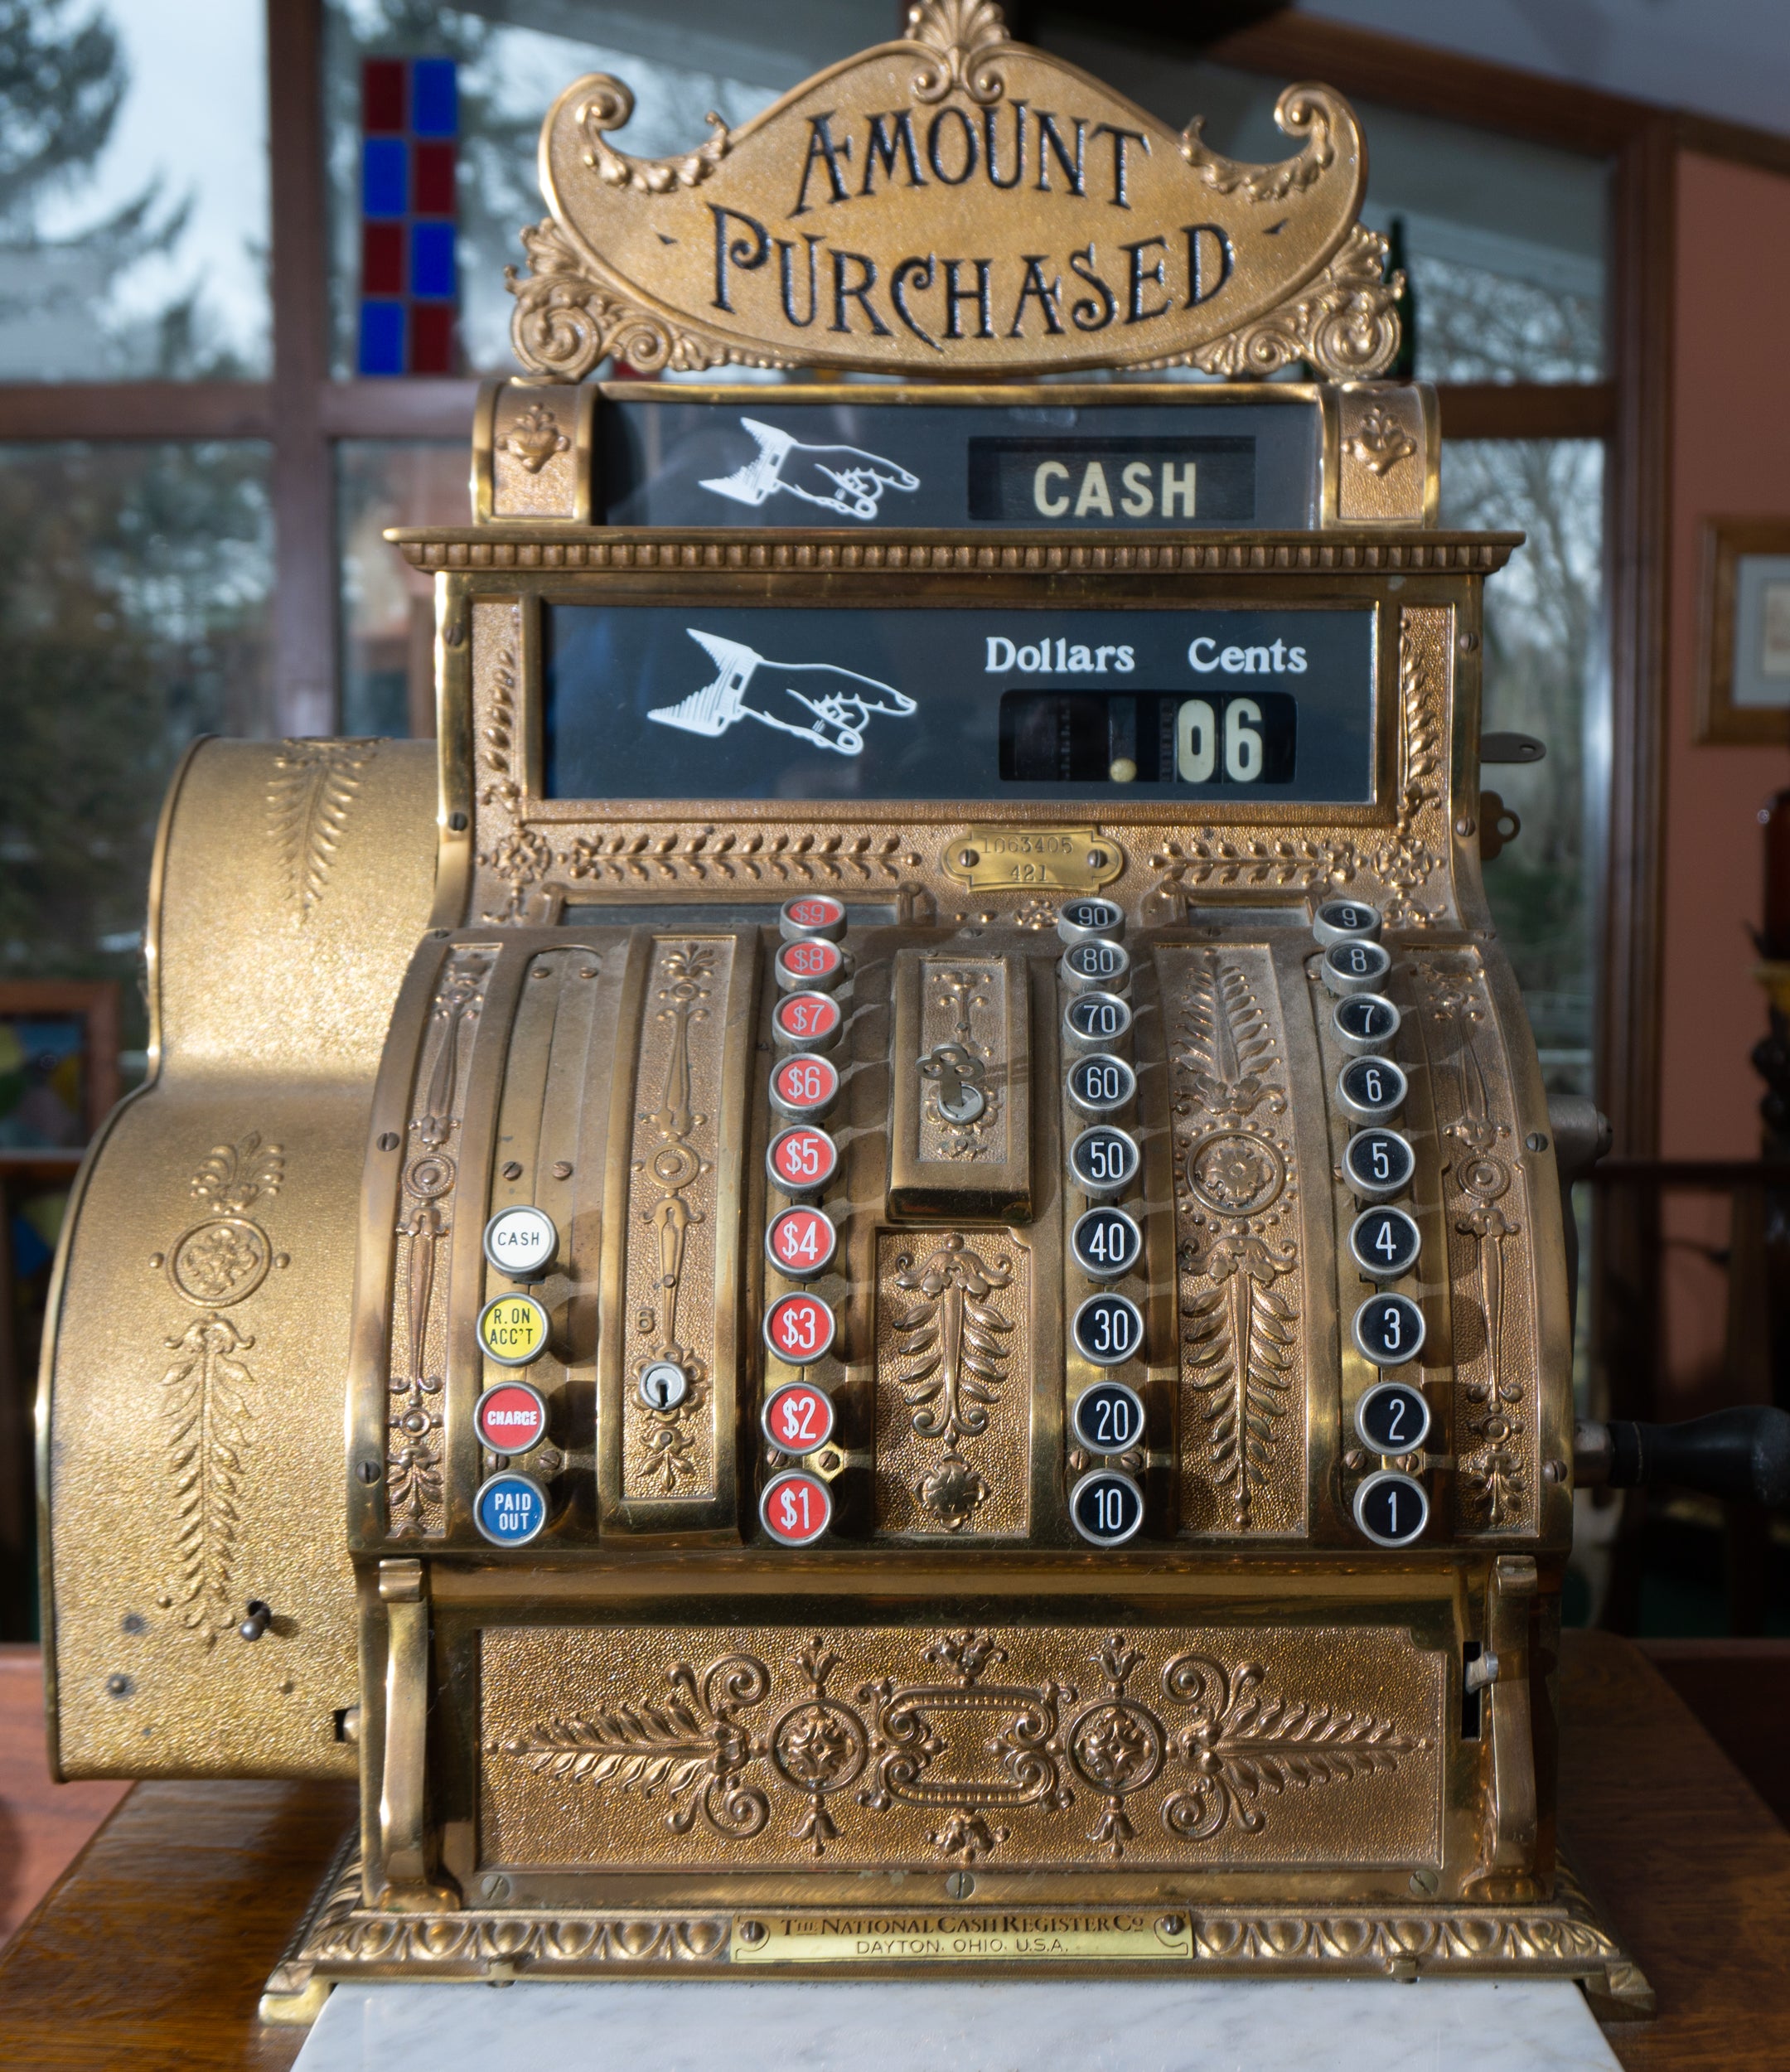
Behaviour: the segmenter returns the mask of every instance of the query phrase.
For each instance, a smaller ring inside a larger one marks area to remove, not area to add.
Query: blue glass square
[[[375,219],[402,216],[408,212],[409,151],[404,140],[394,138],[369,138],[363,142],[362,211],[365,217]]]
[[[406,312],[403,303],[365,300],[360,306],[357,370],[360,375],[402,375],[406,370]]]
[[[419,137],[452,138],[457,132],[457,66],[454,61],[447,59],[418,59],[413,63],[413,133]]]
[[[455,227],[452,223],[426,221],[410,225],[410,292],[414,297],[451,300],[457,293]]]

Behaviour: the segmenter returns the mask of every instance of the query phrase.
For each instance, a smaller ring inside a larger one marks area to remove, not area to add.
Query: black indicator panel
[[[1006,801],[1226,799],[1295,805],[1369,803],[1373,793],[1375,608],[1065,610],[709,605],[695,598],[678,606],[547,603],[543,611],[546,795],[583,800],[667,798]]]
[[[850,532],[892,527],[986,525],[1059,530],[1238,527],[1302,530],[1317,525],[1320,424],[1317,407],[1305,397],[1241,404],[944,404],[922,398],[890,404],[849,396],[836,402],[783,403],[772,388],[714,403],[605,395],[598,419],[600,523],[656,526],[828,526]]]

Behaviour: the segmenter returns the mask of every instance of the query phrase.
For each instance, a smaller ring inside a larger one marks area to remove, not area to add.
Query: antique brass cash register
[[[1579,1978],[1605,2011],[1644,2009],[1647,1985],[1555,1856],[1554,1669],[1575,1475],[1563,1173],[1595,1153],[1584,1113],[1550,1114],[1532,1038],[1482,889],[1479,817],[1481,589],[1519,541],[1436,529],[1440,432],[1430,391],[1391,382],[1399,285],[1359,221],[1366,152],[1349,108],[1318,85],[1283,95],[1284,163],[1236,164],[1005,33],[994,7],[930,2],[900,41],[861,54],[675,162],[623,154],[627,89],[585,77],[549,114],[514,332],[525,375],[481,393],[468,526],[392,535],[434,583],[439,742],[206,743],[180,771],[158,843],[148,943],[157,1066],[90,1158],[60,1258],[42,1410],[51,1740],[61,1774],[360,1777],[362,1819],[268,1987],[268,2013],[302,2020],[338,1978],[795,1975],[1008,1965],[1064,1974],[1543,1973]],[[807,368],[805,380],[588,382],[612,355],[639,372]]]

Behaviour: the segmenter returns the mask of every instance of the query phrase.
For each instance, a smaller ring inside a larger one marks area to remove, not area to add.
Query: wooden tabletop
[[[0,1957],[0,2064],[20,2072],[36,2068],[286,2068],[298,2051],[301,2032],[263,2028],[254,2018],[259,1992],[354,1811],[346,1787],[248,1783],[151,1783],[133,1790]],[[1576,1862],[1646,1970],[1659,1996],[1659,2019],[1606,2032],[1628,2072],[1781,2072],[1790,2065],[1790,1836],[1658,1673],[1630,1644],[1603,1634],[1565,1636],[1562,1823]]]

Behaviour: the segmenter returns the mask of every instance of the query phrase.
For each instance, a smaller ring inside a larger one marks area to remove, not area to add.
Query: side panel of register
[[[118,1110],[95,1145],[66,1222],[54,1295],[40,1417],[50,1521],[43,1559],[52,1764],[60,1774],[354,1775],[356,1751],[337,1740],[336,1715],[358,1695],[352,1574],[340,1527],[342,1418],[360,1189],[374,1077],[407,956],[428,923],[433,881],[435,772],[432,744],[308,740],[277,744],[206,743],[186,764],[165,817],[147,941],[160,1058],[148,1087]],[[251,1646],[237,1632],[252,1599],[272,1608],[272,1624]]]

